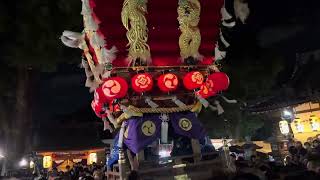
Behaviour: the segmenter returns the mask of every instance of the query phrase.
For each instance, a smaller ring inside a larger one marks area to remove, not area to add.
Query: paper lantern
[[[296,127],[296,131],[299,133],[302,133],[304,130],[304,125],[302,123],[300,118],[296,118],[294,121],[295,127]]]
[[[215,92],[224,91],[222,90],[227,90],[229,86],[230,82],[229,83],[229,78],[225,73],[221,72],[217,72],[215,73],[214,73],[208,76],[208,80],[211,80],[213,83],[213,89]]]
[[[107,116],[104,111],[104,104],[99,102],[95,100],[94,99],[91,103],[91,106],[97,117],[101,118],[103,117],[107,117]]]
[[[283,120],[279,122],[279,126],[281,133],[285,135],[289,134],[290,130],[289,129],[289,125],[287,121],[285,120]]]
[[[319,131],[320,129],[320,125],[319,118],[317,116],[313,115],[311,115],[309,121],[310,121],[311,129],[314,131]]]
[[[104,93],[102,89],[102,86],[98,87],[96,90],[95,88],[94,95],[94,100],[101,103],[105,103],[111,101],[109,100],[108,100]]]
[[[139,93],[143,93],[152,90],[153,85],[153,81],[152,76],[148,73],[141,73],[143,74],[138,74],[134,76],[131,80],[131,83],[133,90]]]
[[[97,155],[97,153],[91,153],[88,155],[88,159],[87,163],[88,165],[92,165],[93,163],[97,163],[97,158],[98,160]]]
[[[43,159],[43,168],[46,168],[47,169],[52,167],[52,157],[50,156],[44,156]]]
[[[200,73],[202,72],[197,71],[193,71],[188,73],[184,76],[183,81],[183,83],[186,89],[190,90],[194,90],[195,89],[200,88],[204,81],[204,78],[202,74]]]
[[[216,95],[216,93],[213,88],[214,84],[213,84],[212,80],[208,79],[206,82],[201,85],[200,90],[196,93],[199,94],[201,97],[206,98]]]
[[[179,80],[178,82],[178,78],[175,74],[171,73],[166,73],[168,74],[164,74],[159,77],[158,80],[157,84],[161,91],[166,92],[170,92],[176,90],[178,86]]]
[[[102,87],[102,89],[103,93],[107,100],[112,101],[112,100],[122,98],[126,96],[128,89],[128,85],[125,79],[120,77],[110,77],[112,78],[105,79],[101,87]]]

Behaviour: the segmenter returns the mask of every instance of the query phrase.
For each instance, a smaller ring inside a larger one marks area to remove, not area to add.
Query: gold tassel
[[[131,65],[135,65],[135,60],[139,59],[145,64],[149,63],[151,58],[149,45],[147,44],[148,36],[147,19],[146,21],[145,15],[147,11],[147,2],[139,0],[124,0],[121,16],[122,22],[124,26],[127,30],[127,35],[129,50],[128,59]]]
[[[181,1],[179,2],[178,11],[177,9],[178,13],[179,28],[181,32],[180,39],[179,37],[180,54],[182,59],[185,59],[189,57],[192,57],[196,59],[200,60],[204,57],[198,52],[201,42],[201,35],[198,26],[200,19],[201,6],[199,1],[197,0],[184,0],[186,1]]]

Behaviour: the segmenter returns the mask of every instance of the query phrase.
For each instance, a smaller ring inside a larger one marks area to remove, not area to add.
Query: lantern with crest
[[[184,76],[183,81],[183,83],[186,89],[191,90],[193,90],[201,87],[204,81],[204,78],[201,72],[197,71],[193,71],[188,73]]]
[[[105,79],[101,86],[102,90],[104,95],[107,100],[112,101],[112,100],[122,98],[126,96],[128,90],[128,86],[127,82],[124,78],[120,77],[110,77],[112,78]]]
[[[153,86],[153,82],[152,75],[148,73],[140,73],[142,74],[138,74],[132,77],[131,82],[132,88],[135,92],[139,93],[143,93],[152,90]]]
[[[175,74],[171,73],[167,73],[162,75],[158,78],[157,84],[160,90],[164,92],[170,92],[175,91],[178,87],[179,82],[178,78]]]

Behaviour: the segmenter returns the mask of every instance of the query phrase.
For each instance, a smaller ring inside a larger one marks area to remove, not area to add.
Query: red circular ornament
[[[126,96],[128,89],[128,85],[125,79],[121,77],[110,77],[112,78],[105,79],[101,86],[102,88],[103,93],[107,100],[111,101],[115,99],[124,98],[122,97]]]
[[[208,80],[211,80],[213,83],[213,91],[217,92],[225,90],[229,89],[228,88],[230,83],[229,78],[225,73],[221,72],[217,72],[215,73],[214,73],[208,76]]]
[[[104,110],[103,104],[104,103],[101,103],[95,100],[94,99],[91,103],[91,106],[96,115],[96,116],[100,118],[108,116],[104,113],[103,108]]]
[[[153,81],[152,76],[148,73],[141,73],[143,74],[138,74],[136,75],[131,79],[131,83],[133,90],[139,93],[141,93],[146,92],[151,90],[153,86]]]
[[[202,72],[197,71],[193,71],[188,73],[184,76],[183,81],[185,88],[189,90],[193,90],[197,88],[200,88],[204,81],[204,78],[202,74],[200,73]]]
[[[214,84],[213,84],[212,80],[208,79],[206,82],[201,85],[200,90],[196,93],[199,94],[201,97],[206,98],[207,98],[215,95],[216,93],[213,88]]]
[[[95,88],[94,95],[94,100],[100,103],[104,103],[108,102],[108,100],[104,94],[101,86],[99,87],[96,89]]]
[[[178,86],[179,80],[178,82],[178,78],[175,74],[171,73],[166,73],[168,74],[164,74],[159,77],[158,80],[157,84],[161,91],[166,92],[170,92],[176,90]]]

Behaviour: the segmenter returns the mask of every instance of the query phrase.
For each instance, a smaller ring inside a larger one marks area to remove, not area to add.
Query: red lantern
[[[202,97],[205,98],[207,98],[215,95],[216,93],[213,88],[214,85],[212,80],[208,79],[206,82],[201,85],[200,90],[196,93],[198,94]]]
[[[211,80],[213,83],[213,91],[217,92],[222,91],[228,89],[230,83],[229,78],[225,73],[221,72],[218,72],[214,73],[208,76],[208,80]]]
[[[104,113],[103,109],[104,109],[103,105],[104,107],[103,103],[101,103],[95,100],[94,99],[91,103],[91,106],[96,115],[100,118],[108,116]]]
[[[109,101],[104,94],[104,93],[101,86],[97,88],[94,92],[94,100],[100,103],[104,103],[109,102]]]
[[[178,86],[179,80],[178,82],[178,78],[175,74],[169,73],[165,74],[164,74],[159,77],[158,80],[157,84],[161,91],[166,92],[170,92],[176,90]]]
[[[128,85],[125,79],[120,77],[110,77],[112,78],[105,79],[101,87],[102,87],[102,89],[103,93],[107,100],[111,101],[115,99],[123,98],[126,94],[128,90]]]
[[[131,80],[131,82],[133,90],[139,93],[141,93],[146,92],[151,90],[153,86],[153,81],[152,76],[148,73],[141,73],[143,74],[138,74],[134,76]]]
[[[201,72],[197,71],[193,71],[188,73],[184,76],[183,82],[185,87],[185,88],[189,90],[193,90],[197,88],[200,88],[203,83],[204,79],[203,74],[202,76]]]

